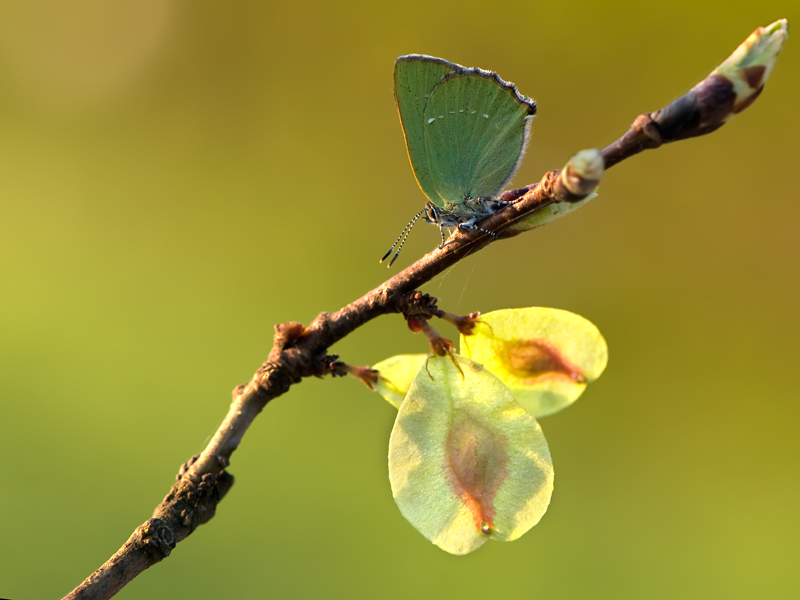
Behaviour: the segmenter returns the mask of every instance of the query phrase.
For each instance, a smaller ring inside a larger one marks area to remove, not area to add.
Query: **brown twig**
[[[148,521],[138,527],[118,552],[65,598],[74,599],[108,599],[141,572],[167,557],[176,544],[214,516],[217,505],[233,484],[233,477],[224,471],[249,426],[270,400],[283,394],[306,377],[333,373],[342,365],[326,353],[331,346],[372,319],[385,314],[400,312],[408,316],[427,318],[438,311],[432,298],[416,292],[417,288],[463,258],[491,243],[534,227],[525,221],[554,203],[582,201],[594,190],[604,170],[648,148],[655,148],[664,143],[711,132],[748,105],[759,95],[786,34],[786,22],[782,21],[756,31],[727,61],[688,93],[660,111],[639,116],[625,135],[601,152],[589,151],[577,154],[563,170],[548,171],[538,183],[505,193],[500,198],[516,202],[483,220],[479,227],[497,233],[497,238],[478,231],[456,231],[442,248],[437,248],[378,287],[333,314],[322,313],[307,327],[295,322],[277,325],[273,346],[267,360],[247,384],[236,387],[228,413],[203,453],[182,467],[175,484]],[[772,49],[771,62],[755,64],[752,48],[763,53]]]

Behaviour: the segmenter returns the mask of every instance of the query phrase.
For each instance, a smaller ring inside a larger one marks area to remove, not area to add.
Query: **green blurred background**
[[[181,463],[201,450],[227,410],[232,387],[247,380],[268,354],[274,324],[335,310],[382,282],[390,273],[376,262],[424,201],[408,165],[392,94],[393,60],[414,51],[497,71],[539,102],[532,143],[515,183],[530,183],[583,147],[602,147],[620,136],[637,114],[664,106],[702,78],[756,28],[783,16],[798,21],[800,6],[793,0],[750,2],[461,2],[343,3],[78,0],[68,3],[29,0],[0,3],[0,440],[5,476],[0,502],[0,597],[53,598],[65,594],[115,552],[165,495]],[[491,543],[467,558],[447,555],[420,536],[395,509],[387,479],[386,452],[395,410],[353,379],[307,380],[268,406],[231,460],[237,483],[212,520],[122,591],[119,598],[796,598],[800,596],[800,447],[797,379],[800,329],[800,197],[795,180],[800,128],[800,41],[790,39],[763,94],[749,110],[710,136],[647,152],[610,170],[595,201],[562,221],[484,250],[426,286],[446,310],[462,313],[532,305],[566,308],[593,320],[610,343],[610,367],[573,408],[542,420],[558,475],[550,509],[538,526],[514,544]],[[399,316],[373,321],[332,349],[347,362],[368,365],[396,353],[425,351],[426,342],[410,333]],[[438,244],[436,229],[418,224],[393,273]]]

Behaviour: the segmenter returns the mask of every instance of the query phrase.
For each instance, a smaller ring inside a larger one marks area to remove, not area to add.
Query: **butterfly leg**
[[[496,233],[486,229],[477,226],[471,223],[462,223],[458,225],[459,229],[480,231],[481,232],[489,235],[492,237],[497,237]]]

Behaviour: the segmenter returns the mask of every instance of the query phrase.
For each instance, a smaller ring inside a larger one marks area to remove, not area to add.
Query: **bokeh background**
[[[638,2],[275,2],[23,0],[0,3],[0,446],[4,472],[0,508],[0,596],[16,599],[61,597],[114,553],[166,494],[181,463],[201,450],[226,412],[232,387],[247,380],[269,352],[274,324],[335,310],[381,283],[389,272],[376,261],[424,201],[409,168],[392,94],[393,60],[414,51],[497,71],[539,102],[533,140],[515,184],[530,183],[583,147],[602,147],[620,136],[637,114],[663,107],[702,78],[756,27],[786,16],[797,25],[800,7],[794,0]],[[430,544],[403,519],[392,500],[386,471],[387,442],[396,411],[354,379],[307,380],[267,407],[232,458],[236,484],[214,518],[121,592],[119,598],[800,598],[800,406],[797,389],[800,327],[800,195],[796,182],[800,122],[800,41],[790,38],[763,95],[751,108],[714,134],[643,154],[609,171],[596,201],[547,227],[492,246],[425,286],[445,310],[462,313],[532,305],[566,308],[593,320],[610,343],[609,369],[571,409],[542,420],[557,472],[551,508],[537,527],[513,544],[489,543],[472,556],[451,557]],[[399,316],[373,322],[331,349],[349,363],[370,364],[397,353],[425,351],[425,340],[410,333]],[[436,228],[418,224],[394,270],[406,266],[439,243]]]

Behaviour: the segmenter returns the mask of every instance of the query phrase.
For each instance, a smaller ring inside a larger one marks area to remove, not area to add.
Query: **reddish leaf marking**
[[[498,355],[510,373],[527,383],[531,383],[544,377],[554,375],[567,377],[578,383],[585,383],[585,379],[579,369],[573,365],[553,346],[541,340],[532,339],[526,340],[503,341]]]
[[[475,525],[484,534],[490,533],[495,510],[494,500],[499,489],[508,476],[507,465],[508,459],[507,448],[508,444],[503,435],[477,419],[466,410],[455,408],[447,441],[444,471],[451,487],[455,494],[460,497],[472,514]]]

